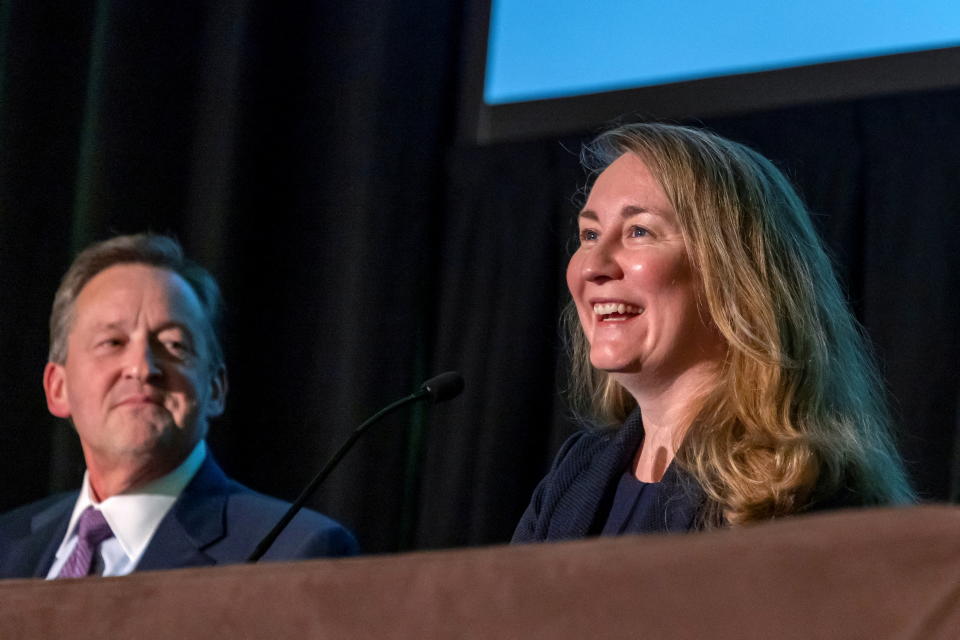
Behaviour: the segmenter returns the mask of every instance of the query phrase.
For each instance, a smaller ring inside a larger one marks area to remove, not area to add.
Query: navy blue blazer
[[[160,523],[135,570],[140,571],[218,565],[244,562],[259,542],[285,513],[290,504],[254,491],[227,477],[209,453],[200,468]],[[19,508],[0,517],[0,578],[45,577],[51,567],[57,550],[63,539],[78,493],[74,492],[53,496]],[[290,523],[261,561],[275,561],[351,555],[358,553],[357,542],[349,531],[333,520],[315,511],[303,510]]]
[[[640,411],[635,409],[620,428],[603,430],[581,430],[569,438],[562,446],[547,474],[538,486],[513,535],[512,542],[539,542],[581,538],[599,534],[607,517],[616,486],[621,476],[629,467],[643,440],[644,434]],[[668,486],[658,493],[656,508],[647,513],[640,532],[659,533],[688,531],[696,526],[697,515],[704,498],[702,490],[690,477],[671,463],[660,482]]]

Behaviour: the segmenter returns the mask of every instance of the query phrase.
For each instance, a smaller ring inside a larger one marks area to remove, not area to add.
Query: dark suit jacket
[[[200,468],[162,520],[136,568],[137,571],[217,565],[243,562],[286,511],[290,504],[253,491],[227,477],[209,454]],[[78,492],[54,496],[25,506],[0,516],[0,578],[45,577],[65,534]],[[274,561],[357,554],[357,544],[350,532],[333,520],[314,511],[304,510],[298,514],[261,560]]]
[[[627,419],[620,428],[605,430],[583,430],[574,434],[563,445],[547,474],[536,489],[531,500],[514,533],[513,542],[538,542],[581,538],[600,533],[608,513],[616,485],[643,441],[644,431],[638,408]],[[656,508],[646,513],[641,532],[659,533],[688,531],[693,528],[703,496],[702,491],[692,479],[671,463],[661,481],[668,486],[659,492]]]

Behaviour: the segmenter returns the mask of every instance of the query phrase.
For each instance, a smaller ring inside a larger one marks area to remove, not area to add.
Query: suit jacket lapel
[[[47,509],[35,515],[31,520],[31,535],[23,541],[23,549],[17,553],[22,553],[24,576],[46,577],[55,558],[56,552],[63,540],[77,496],[76,491],[66,496]]]
[[[24,508],[35,507],[39,510],[32,515],[14,519],[11,526],[9,518],[7,524],[12,530],[7,531],[4,541],[0,541],[0,578],[15,578],[45,577],[53,562],[56,551],[63,540],[76,498],[77,492],[46,498],[41,504],[31,505]]]
[[[200,469],[162,520],[136,568],[137,571],[216,565],[216,560],[204,552],[207,547],[226,535],[226,506],[228,491],[228,479],[209,453]]]

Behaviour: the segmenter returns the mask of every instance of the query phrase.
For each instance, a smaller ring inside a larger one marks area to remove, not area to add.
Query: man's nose
[[[128,345],[127,360],[125,364],[124,373],[125,376],[143,381],[158,376],[161,372],[153,346],[149,340],[138,341],[131,341]]]
[[[612,242],[601,242],[594,246],[587,254],[583,262],[582,271],[583,278],[588,282],[601,283],[608,280],[614,280],[622,278],[624,274],[619,261],[618,247]]]

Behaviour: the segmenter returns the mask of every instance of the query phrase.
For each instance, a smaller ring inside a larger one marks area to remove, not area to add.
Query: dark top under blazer
[[[135,569],[139,571],[218,565],[244,562],[261,540],[287,510],[288,503],[256,492],[227,477],[209,453],[200,468],[164,517]],[[63,539],[78,493],[74,492],[49,497],[0,516],[0,578],[46,577]],[[359,548],[352,534],[335,521],[314,511],[304,510],[298,514],[265,555],[263,561],[291,560],[356,554]]]
[[[619,478],[629,466],[643,440],[644,434],[640,411],[635,409],[620,428],[603,430],[583,430],[576,433],[565,442],[545,477],[538,486],[513,535],[512,542],[539,542],[581,538],[599,533],[602,529]],[[671,464],[660,482],[666,485],[659,493],[657,507],[648,513],[639,532],[687,532],[695,526],[697,513],[704,498],[702,491],[690,477]]]

